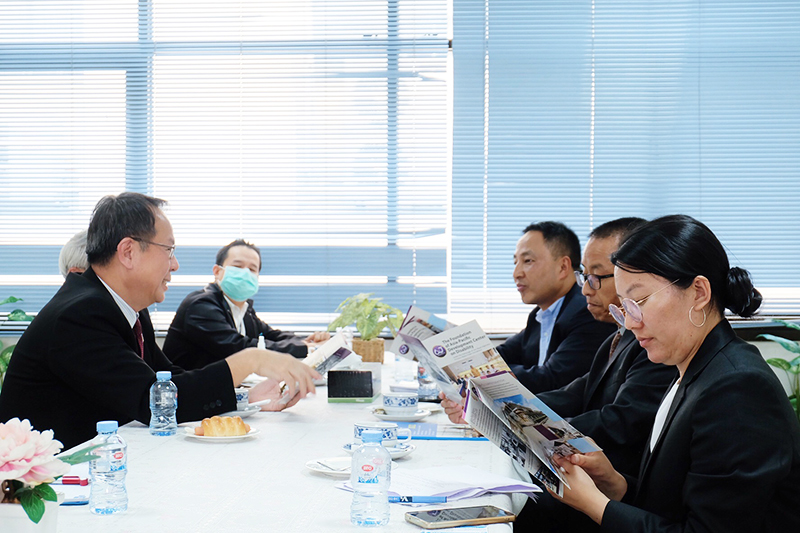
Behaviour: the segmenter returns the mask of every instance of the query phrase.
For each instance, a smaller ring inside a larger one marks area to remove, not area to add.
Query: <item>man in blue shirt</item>
[[[529,316],[526,328],[499,346],[498,350],[521,382],[534,394],[562,387],[588,372],[598,347],[615,329],[614,325],[594,320],[576,283],[574,272],[579,266],[581,253],[579,239],[572,230],[560,222],[546,221],[528,225],[515,248],[513,277],[523,302],[536,306]]]

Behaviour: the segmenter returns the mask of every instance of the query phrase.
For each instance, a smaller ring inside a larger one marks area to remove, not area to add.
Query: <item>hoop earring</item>
[[[694,306],[692,306],[689,311],[688,316],[689,316],[689,320],[692,324],[694,326],[698,328],[699,328],[703,327],[706,322],[706,318],[707,318],[705,309],[702,309],[703,315],[703,320],[701,324],[697,324],[693,321],[692,317],[692,313],[694,310]]]

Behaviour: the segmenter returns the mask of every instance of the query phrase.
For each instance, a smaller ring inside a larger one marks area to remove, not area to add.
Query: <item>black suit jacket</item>
[[[259,335],[264,334],[266,349],[288,353],[298,358],[307,356],[307,347],[302,339],[289,332],[285,332],[272,328],[257,317],[252,300],[248,300],[248,307],[243,319],[246,335],[242,335],[238,332],[231,310],[224,298],[224,294],[216,283],[211,283],[203,289],[190,293],[183,301],[176,312],[164,343],[164,352],[173,363],[187,369],[200,368],[212,362],[220,361],[230,355],[248,347],[256,347]]]
[[[584,434],[593,438],[602,448],[618,471],[632,475],[638,474],[643,449],[647,438],[652,428],[656,412],[668,386],[678,375],[675,367],[652,363],[631,332],[625,330],[609,361],[610,347],[615,334],[611,335],[599,348],[588,373],[560,389],[539,394],[540,399]]]
[[[640,531],[657,532],[698,531],[719,533],[800,531],[800,425],[788,401],[783,387],[756,348],[737,338],[729,324],[723,320],[708,336],[688,366],[667,416],[663,430],[652,452],[646,447],[638,482],[630,478],[625,500],[633,504],[611,501],[606,508],[602,521],[602,530],[617,532]]]
[[[154,332],[146,309],[139,312],[144,338],[144,360],[139,355],[138,344],[131,327],[121,310],[95,273],[90,268],[82,275],[69,275],[61,288],[28,327],[15,348],[0,396],[0,420],[4,421],[14,417],[28,419],[37,430],[53,429],[56,437],[68,448],[96,436],[96,421],[117,420],[122,425],[135,419],[149,424],[149,388],[155,380],[155,371],[170,370],[179,392],[177,418],[181,423],[236,409],[236,403],[231,374],[226,362],[217,363],[200,370],[189,372],[171,364],[156,343]]]
[[[540,324],[535,319],[538,307],[530,313],[526,328],[497,347],[498,351],[523,385],[535,394],[556,389],[565,385],[589,371],[595,353],[603,341],[616,330],[614,325],[595,320],[586,307],[586,300],[575,283],[565,297],[554,326],[544,365],[538,365],[539,353]]]

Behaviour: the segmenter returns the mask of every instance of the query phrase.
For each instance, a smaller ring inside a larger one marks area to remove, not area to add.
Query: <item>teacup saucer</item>
[[[389,452],[392,459],[396,459],[404,457],[408,455],[415,450],[416,446],[413,444],[403,442],[394,447],[388,447],[386,448]],[[343,446],[344,451],[351,455],[357,449],[359,445],[351,443],[348,443]]]
[[[238,416],[241,418],[246,418],[260,411],[260,407],[253,405],[248,405],[248,407],[242,410],[231,411],[219,416]]]
[[[418,409],[415,413],[403,415],[388,415],[382,407],[372,407],[372,414],[381,420],[407,422],[415,422],[423,419],[432,413],[431,411],[426,409]]]

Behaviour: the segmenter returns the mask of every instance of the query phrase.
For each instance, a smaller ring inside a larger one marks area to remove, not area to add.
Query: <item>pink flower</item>
[[[17,418],[13,418],[5,423],[0,423],[0,482],[7,480],[18,480],[29,486],[33,486],[54,481],[56,477],[61,476],[69,471],[69,465],[54,457],[61,450],[62,445],[58,440],[54,440],[52,430],[41,432],[34,430],[28,420],[21,421]]]

